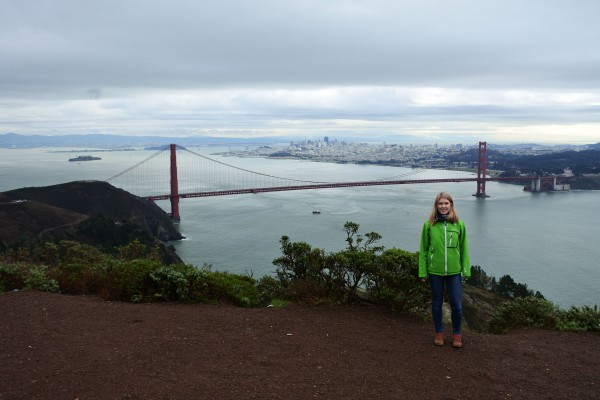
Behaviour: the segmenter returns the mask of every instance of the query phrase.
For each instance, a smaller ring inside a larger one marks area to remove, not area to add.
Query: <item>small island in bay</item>
[[[86,161],[101,160],[101,158],[99,157],[91,156],[87,155],[85,156],[78,156],[73,158],[69,158],[70,163],[71,162]]]

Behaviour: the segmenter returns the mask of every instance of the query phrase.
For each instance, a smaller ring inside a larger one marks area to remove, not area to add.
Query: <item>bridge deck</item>
[[[371,181],[345,182],[287,186],[238,189],[215,191],[188,193],[179,193],[178,198],[189,198],[218,196],[247,194],[253,194],[269,192],[289,191],[349,187],[372,186],[394,185],[407,184],[441,183],[448,182],[475,182],[479,178],[452,178],[450,179],[431,179],[409,180]],[[525,181],[538,178],[531,176],[525,177],[500,177],[486,178],[486,181],[514,181],[521,180]],[[169,200],[172,196],[168,194],[166,195],[158,195],[145,197],[150,200]]]

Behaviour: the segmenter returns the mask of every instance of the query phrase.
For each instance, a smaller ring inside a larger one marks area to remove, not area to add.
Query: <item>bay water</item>
[[[600,191],[581,191],[542,193],[524,192],[521,186],[490,182],[486,184],[487,199],[478,199],[471,195],[477,190],[474,182],[426,184],[342,188],[184,199],[180,202],[181,220],[177,227],[187,240],[172,243],[183,260],[187,263],[199,266],[210,263],[213,269],[251,275],[257,278],[274,272],[273,260],[281,255],[279,241],[284,234],[294,242],[304,242],[327,251],[340,251],[346,246],[343,224],[348,221],[359,223],[361,235],[373,230],[383,236],[380,245],[412,251],[418,251],[421,228],[432,208],[435,195],[442,190],[452,194],[459,217],[465,221],[469,240],[471,264],[481,266],[487,274],[498,278],[508,274],[517,282],[524,283],[562,308],[600,304],[600,248],[593,217],[600,198]],[[89,154],[102,157],[99,161],[70,163],[67,159],[79,154],[59,152],[66,149],[36,149],[0,149],[0,192],[30,186],[44,186],[78,180],[104,180],[132,166],[155,152],[151,151],[115,151]],[[295,160],[226,157],[209,156],[244,169],[290,178],[321,181],[355,181],[380,179],[401,174],[407,169],[394,167],[325,163]],[[207,147],[193,150],[208,155],[225,149]],[[169,201],[159,201],[159,205],[169,212]],[[440,171],[432,171],[432,177]]]

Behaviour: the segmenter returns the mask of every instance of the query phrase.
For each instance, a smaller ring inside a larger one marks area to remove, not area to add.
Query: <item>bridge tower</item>
[[[176,152],[177,144],[170,144],[170,191],[171,213],[171,219],[174,221],[180,221],[179,203],[178,182],[177,169]]]
[[[479,198],[483,198],[488,197],[485,190],[486,180],[487,153],[487,146],[486,142],[479,142],[478,160],[477,177],[477,190],[475,196]]]

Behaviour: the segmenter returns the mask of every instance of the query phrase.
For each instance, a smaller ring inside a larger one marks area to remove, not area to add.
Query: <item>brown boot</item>
[[[456,334],[454,335],[453,336],[453,341],[452,346],[456,348],[461,348],[462,346],[462,337],[460,334]]]
[[[437,333],[436,333],[434,341],[435,345],[439,346],[443,346],[444,345],[445,337],[443,332],[439,332]]]

